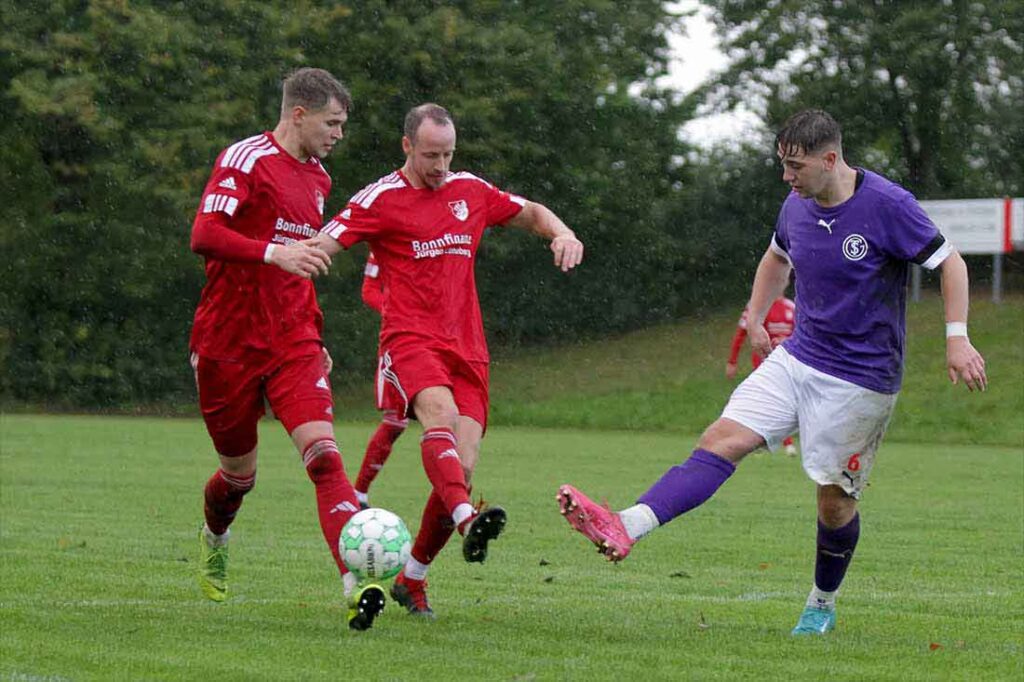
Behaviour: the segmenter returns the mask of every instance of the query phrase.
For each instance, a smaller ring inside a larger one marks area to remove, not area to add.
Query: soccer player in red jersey
[[[795,324],[795,305],[793,301],[785,297],[781,296],[774,301],[764,321],[764,326],[768,334],[772,348],[776,347],[793,334]],[[748,312],[745,308],[738,322],[736,332],[732,342],[729,359],[727,363],[725,372],[727,378],[732,379],[736,376],[739,352],[747,336],[747,326]],[[793,436],[787,436],[782,443],[784,450],[789,456],[795,456],[797,452]],[[762,356],[752,349],[751,354],[751,366],[755,369],[762,363]]]
[[[396,409],[401,416],[413,415],[423,424],[422,458],[432,489],[410,559],[392,586],[391,595],[414,614],[432,617],[424,586],[428,566],[456,528],[463,536],[463,556],[468,562],[484,561],[488,542],[499,535],[507,519],[501,507],[473,508],[467,485],[477,463],[488,414],[488,357],[474,276],[474,262],[484,229],[492,224],[521,227],[550,240],[555,265],[566,272],[582,262],[583,243],[548,207],[500,190],[471,173],[449,171],[457,140],[452,116],[437,104],[422,104],[406,115],[402,144],[406,159],[403,167],[360,190],[311,243],[332,254],[359,241],[368,241],[381,267],[385,296],[380,337],[378,407]]]
[[[360,588],[341,560],[337,544],[343,524],[359,508],[354,491],[344,471],[332,426],[332,395],[328,378],[331,361],[321,341],[322,319],[311,278],[328,270],[329,255],[301,241],[315,235],[322,225],[324,204],[332,182],[320,162],[342,138],[352,100],[345,87],[326,71],[304,67],[284,80],[281,114],[276,129],[236,142],[218,156],[198,209],[191,234],[191,250],[205,257],[206,283],[194,319],[190,347],[202,415],[221,462],[205,486],[205,523],[200,532],[199,582],[206,596],[219,603],[227,598],[227,545],[230,525],[256,480],[257,428],[266,401],[287,430],[314,485],[321,528],[343,580],[344,592],[349,598],[349,627],[366,630],[385,603],[383,590],[374,584]]]
[[[368,442],[360,470],[355,483],[356,494],[362,509],[369,506],[368,494],[369,488],[391,453],[394,444],[408,426],[408,418],[400,416],[396,409],[384,409],[380,424]],[[384,297],[383,284],[380,274],[380,266],[371,250],[365,267],[361,293],[363,303],[378,313],[382,313]]]

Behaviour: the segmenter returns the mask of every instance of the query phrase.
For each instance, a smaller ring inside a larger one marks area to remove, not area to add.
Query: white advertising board
[[[1006,239],[1006,201],[1002,199],[970,199],[968,200],[944,200],[920,201],[921,206],[947,239],[951,242],[959,252],[966,254],[991,254],[1004,252]]]

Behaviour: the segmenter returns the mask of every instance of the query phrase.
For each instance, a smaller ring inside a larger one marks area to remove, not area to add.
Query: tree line
[[[0,391],[5,401],[57,407],[107,408],[188,402],[193,394],[186,362],[188,330],[203,281],[202,262],[188,249],[189,231],[201,190],[218,151],[238,139],[272,127],[278,116],[281,77],[301,65],[328,68],[346,83],[355,98],[345,141],[326,162],[335,184],[326,211],[332,215],[357,189],[401,164],[401,122],[407,108],[427,100],[442,103],[456,116],[460,140],[453,168],[472,170],[500,186],[546,204],[566,219],[588,246],[585,266],[568,277],[554,269],[542,242],[512,230],[493,229],[481,245],[477,279],[492,344],[555,343],[642,327],[743,298],[785,192],[766,136],[760,145],[699,152],[680,139],[679,127],[699,113],[758,98],[769,127],[804,105],[831,109],[846,126],[851,158],[887,173],[925,197],[1021,192],[1024,171],[1019,3],[949,3],[940,16],[918,4],[886,3],[822,8],[819,3],[707,2],[740,57],[731,70],[686,99],[657,85],[669,58],[666,35],[682,25],[659,1],[574,0],[556,3],[405,0],[254,2],[71,1],[28,3],[0,0],[3,28],[0,38],[0,196],[3,202],[0,319]],[[369,374],[376,345],[377,320],[358,300],[364,248],[337,256],[332,273],[316,284],[326,319],[325,340],[342,370]],[[797,70],[779,77],[777,62],[798,49],[809,55]]]

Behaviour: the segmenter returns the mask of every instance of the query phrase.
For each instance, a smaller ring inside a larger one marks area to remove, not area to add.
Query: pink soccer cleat
[[[614,513],[605,505],[598,505],[577,489],[569,485],[562,485],[557,496],[561,512],[571,526],[594,543],[600,553],[606,556],[610,562],[622,561],[629,553],[634,542],[628,535],[618,515]]]

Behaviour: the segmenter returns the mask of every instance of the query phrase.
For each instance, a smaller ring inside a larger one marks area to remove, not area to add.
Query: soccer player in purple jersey
[[[986,389],[985,361],[967,338],[968,278],[965,262],[906,190],[875,173],[847,165],[842,154],[840,126],[827,112],[809,109],[791,117],[776,136],[776,150],[784,168],[783,179],[792,189],[779,214],[772,240],[757,269],[749,302],[751,346],[768,359],[735,390],[720,418],[704,432],[690,458],[667,471],[633,506],[616,513],[594,503],[570,484],[558,491],[560,510],[572,527],[589,538],[610,561],[623,560],[639,538],[710,499],[746,455],[763,445],[775,450],[783,439],[799,428],[804,469],[817,486],[817,545],[814,585],[792,635],[823,634],[835,628],[835,599],[859,538],[858,500],[866,482],[900,389],[904,362],[906,287],[910,262],[941,271],[946,325],[947,374],[954,385],[962,379],[970,391]],[[797,321],[795,334],[773,351],[763,320],[772,302],[783,293],[792,271],[796,274]]]

